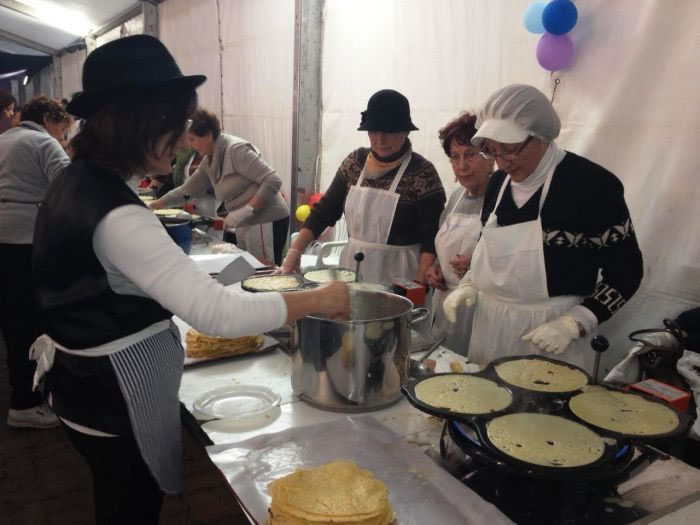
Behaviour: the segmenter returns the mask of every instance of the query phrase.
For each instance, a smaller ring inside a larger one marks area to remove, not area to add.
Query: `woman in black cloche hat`
[[[337,282],[322,289],[286,294],[234,294],[199,269],[171,239],[157,218],[137,197],[136,182],[146,174],[167,172],[178,148],[185,145],[188,120],[198,104],[195,89],[206,77],[184,76],[166,48],[156,38],[140,35],[109,42],[89,55],[83,67],[83,92],[72,99],[67,110],[86,121],[82,131],[73,139],[74,162],[54,180],[40,209],[35,230],[33,263],[40,317],[44,332],[30,350],[37,363],[36,385],[44,377],[51,404],[76,449],[86,459],[93,473],[96,523],[157,523],[164,493],[176,493],[182,490],[182,462],[179,390],[184,354],[180,337],[170,318],[175,314],[203,333],[230,338],[263,333],[321,308],[329,316],[346,315],[350,308],[347,287]]]
[[[348,268],[354,267],[354,254],[362,251],[365,257],[361,267],[362,280],[369,282],[390,282],[398,278],[413,280],[426,284],[425,273],[435,260],[434,240],[439,226],[439,220],[446,199],[443,187],[433,164],[412,150],[408,132],[418,129],[411,120],[409,103],[405,96],[394,90],[384,89],[371,96],[362,117],[358,130],[368,132],[370,148],[360,148],[350,153],[342,163],[325,195],[312,209],[310,214],[290,248],[281,269],[284,274],[299,270],[301,254],[308,244],[345,214],[349,238],[340,260],[340,266]]]

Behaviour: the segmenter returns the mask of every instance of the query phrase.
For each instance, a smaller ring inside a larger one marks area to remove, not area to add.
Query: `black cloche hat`
[[[173,83],[190,84],[194,89],[205,81],[206,77],[202,75],[184,76],[169,51],[157,38],[147,35],[136,35],[118,39],[100,46],[88,55],[83,68],[83,91],[74,95],[67,107],[68,112],[78,117],[88,118],[101,108],[118,97]]]
[[[418,130],[411,120],[409,103],[407,98],[399,92],[389,89],[384,89],[373,94],[370,98],[367,105],[367,109],[361,113],[362,117],[358,130],[370,131],[395,132]]]

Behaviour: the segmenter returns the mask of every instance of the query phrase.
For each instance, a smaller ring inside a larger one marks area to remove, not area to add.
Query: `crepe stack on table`
[[[395,517],[388,500],[388,489],[384,483],[376,479],[370,471],[360,468],[353,461],[339,460],[309,469],[299,469],[288,475],[270,483],[268,487],[272,499],[269,509],[268,525],[335,525],[339,524],[384,525],[395,523]]]
[[[186,356],[192,358],[199,358],[216,357],[228,355],[241,355],[253,352],[257,350],[262,346],[264,339],[263,335],[246,336],[235,338],[227,338],[204,335],[191,327],[187,332],[185,337],[186,349]]]

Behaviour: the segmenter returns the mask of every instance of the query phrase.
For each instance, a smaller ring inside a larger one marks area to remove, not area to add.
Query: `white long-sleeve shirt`
[[[110,287],[117,293],[150,297],[201,332],[210,335],[225,337],[237,337],[265,332],[280,327],[285,323],[287,314],[286,304],[280,293],[264,293],[252,294],[236,292],[223,286],[198,267],[173,241],[152,211],[144,207],[136,205],[126,205],[114,209],[100,221],[93,235],[93,246],[96,256],[106,271]]]

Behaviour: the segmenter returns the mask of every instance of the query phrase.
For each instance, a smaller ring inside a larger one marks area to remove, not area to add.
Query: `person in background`
[[[55,137],[68,154],[70,146],[69,144],[72,136],[72,131],[75,125],[75,120],[69,113],[63,123],[63,127],[62,132],[60,137]]]
[[[58,425],[58,420],[44,402],[40,393],[31,391],[35,365],[29,358],[29,349],[33,341],[41,334],[31,271],[34,227],[40,204],[50,184],[71,161],[49,130],[57,122],[61,122],[67,115],[59,103],[46,97],[36,97],[28,102],[22,112],[23,122],[0,135],[0,260],[2,264],[0,275],[0,326],[7,345],[7,360],[11,393],[7,424],[13,427],[46,428]]]
[[[497,357],[521,354],[546,353],[591,371],[595,355],[586,339],[629,300],[639,287],[643,272],[642,257],[625,200],[622,183],[612,173],[591,161],[560,148],[555,141],[560,131],[560,120],[548,98],[533,86],[514,84],[496,91],[477,111],[477,132],[471,141],[486,159],[495,160],[499,169],[489,180],[482,213],[482,234],[473,254],[470,271],[444,302],[446,316],[454,323],[458,306],[476,303],[470,347],[470,360],[483,366]]]
[[[33,265],[37,300],[44,333],[31,348],[38,365],[35,382],[45,380],[51,403],[75,449],[86,459],[93,475],[96,524],[157,523],[164,494],[182,491],[182,457],[179,388],[184,358],[181,338],[170,318],[175,314],[202,333],[229,338],[266,332],[316,311],[332,318],[349,314],[349,293],[345,283],[333,283],[317,289],[286,294],[276,293],[240,294],[224,287],[197,266],[171,239],[156,216],[140,200],[135,189],[144,174],[168,172],[176,150],[186,146],[186,125],[197,105],[196,87],[206,80],[203,75],[183,76],[173,57],[158,39],[140,34],[105,43],[87,56],[83,69],[83,92],[73,98],[68,108],[72,114],[86,119],[83,129],[73,140],[75,158],[49,189],[37,219]]]
[[[409,102],[405,96],[394,90],[386,89],[377,92],[370,97],[358,130],[368,132],[370,148],[362,147],[350,153],[342,163],[324,196],[312,207],[311,212],[291,246],[280,269],[281,273],[299,272],[302,253],[310,243],[345,214],[349,236],[348,243],[341,254],[340,267],[355,268],[354,254],[362,251],[365,257],[360,268],[361,280],[371,282],[389,282],[395,278],[414,280],[426,285],[426,273],[435,260],[435,237],[446,198],[442,183],[432,163],[413,151],[408,135],[410,131],[419,129],[411,122]]]
[[[196,172],[204,157],[201,153],[189,147],[176,152],[176,160],[173,169],[173,181],[174,187],[178,187],[185,183]],[[213,188],[207,189],[204,196],[193,198],[187,203],[193,205],[193,213],[207,217],[215,217],[217,214],[217,203]]]
[[[15,106],[14,113],[11,120],[11,126],[9,127],[15,127],[19,125],[21,121],[22,111],[23,106]]]
[[[17,101],[13,95],[3,90],[0,90],[0,133],[2,133],[13,126],[12,122],[15,112]]]
[[[451,195],[440,218],[440,226],[435,241],[437,260],[428,270],[426,274],[428,285],[434,288],[432,301],[433,329],[433,336],[437,339],[445,337],[443,345],[460,354],[466,355],[469,344],[473,309],[461,306],[457,315],[458,321],[452,324],[446,319],[441,305],[449,293],[457,288],[460,280],[469,268],[473,251],[479,238],[481,227],[481,220],[480,216],[486,189],[494,162],[479,155],[479,150],[469,142],[476,132],[475,124],[476,116],[466,112],[440,129],[439,136],[443,149],[450,160],[455,176],[460,185]]]
[[[165,174],[154,174],[150,176],[150,181],[149,188],[153,189],[155,197],[158,199],[164,196],[175,188],[173,181],[173,176],[170,172]]]
[[[68,135],[74,123],[74,119],[66,110],[62,103],[57,99],[52,98],[45,95],[39,95],[23,107],[21,121],[31,120],[36,122],[38,117],[44,119],[40,124],[65,150],[68,143]]]
[[[200,107],[193,116],[188,135],[191,147],[205,157],[196,172],[180,186],[150,204],[153,209],[176,206],[182,204],[186,196],[197,197],[205,195],[208,189],[213,188],[216,199],[223,202],[226,210],[225,224],[229,228],[235,228],[237,244],[263,262],[279,264],[287,235],[289,208],[280,193],[282,181],[274,170],[264,160],[255,146],[243,139],[222,132],[218,116]]]

